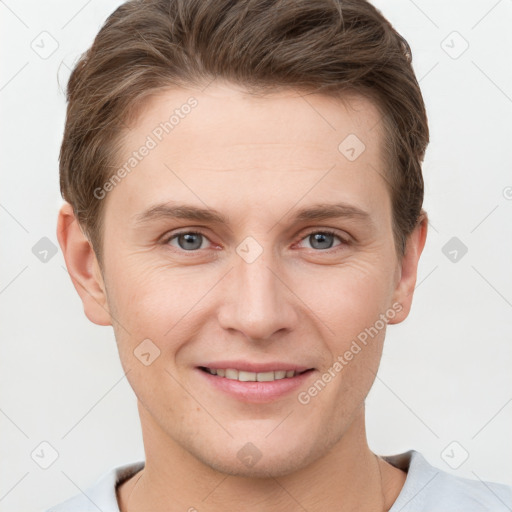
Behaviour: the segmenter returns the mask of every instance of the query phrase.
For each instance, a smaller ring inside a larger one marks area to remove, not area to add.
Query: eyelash
[[[335,231],[329,228],[323,229],[316,229],[309,232],[302,236],[297,242],[301,242],[305,239],[314,234],[319,234],[331,235],[339,239],[341,243],[337,246],[322,250],[320,249],[317,250],[311,249],[315,252],[320,252],[330,253],[342,248],[344,246],[349,245],[349,241],[341,236]],[[186,230],[171,235],[164,238],[162,242],[163,245],[167,245],[174,239],[182,235],[187,234],[200,235],[209,240],[209,239],[205,234],[200,231]],[[194,254],[200,252],[200,249],[189,251],[172,247],[180,252]]]

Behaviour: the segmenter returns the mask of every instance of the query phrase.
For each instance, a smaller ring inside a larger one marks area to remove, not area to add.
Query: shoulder
[[[119,508],[116,495],[116,489],[117,485],[129,478],[144,467],[144,461],[136,462],[112,468],[101,476],[94,484],[88,487],[82,492],[52,507],[44,512],[98,512],[99,509],[103,512],[119,512]]]
[[[475,479],[471,479],[457,476],[432,466],[419,452],[412,450],[401,454],[382,457],[400,469],[407,471],[407,477],[403,488],[389,512],[418,512],[423,511],[434,512],[438,510],[444,512],[482,512],[486,511],[503,512],[512,510],[512,486]]]

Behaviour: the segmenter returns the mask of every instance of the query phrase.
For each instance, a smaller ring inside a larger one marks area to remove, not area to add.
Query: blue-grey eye
[[[177,240],[178,244],[178,248],[187,251],[193,251],[201,248],[204,236],[201,233],[187,232],[185,233],[180,233],[173,236],[169,241],[170,244],[173,240]]]
[[[302,244],[305,239],[309,242],[312,249],[323,250],[327,250],[333,248],[333,243],[336,238],[340,241],[337,245],[341,245],[346,242],[339,236],[336,233],[328,231],[314,231],[305,236],[301,242]]]
[[[328,233],[324,233],[320,232],[313,234],[309,235],[309,239],[313,248],[318,249],[330,249],[333,245],[333,240],[335,235]]]

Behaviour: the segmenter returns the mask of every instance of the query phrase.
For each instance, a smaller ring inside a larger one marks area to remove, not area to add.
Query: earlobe
[[[57,227],[57,236],[66,264],[67,269],[76,290],[81,298],[86,316],[92,322],[98,325],[111,325],[111,320],[104,283],[96,256],[90,242],[83,233],[76,219],[70,203],[65,203],[59,211]]]
[[[417,278],[417,270],[421,254],[425,245],[428,225],[428,217],[426,212],[424,210],[415,229],[408,237],[405,252],[400,265],[399,276],[393,296],[392,304],[396,303],[400,304],[402,309],[394,318],[389,320],[388,324],[396,324],[404,321],[407,317],[410,311]]]

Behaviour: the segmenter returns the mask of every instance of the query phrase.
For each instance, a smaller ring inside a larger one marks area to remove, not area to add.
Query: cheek
[[[360,330],[374,323],[381,313],[385,312],[392,293],[391,269],[379,264],[372,259],[354,258],[340,266],[320,267],[309,273],[295,274],[293,290],[324,324],[330,336],[339,339],[357,335]]]
[[[169,266],[154,266],[143,263],[139,264],[131,257],[129,261],[120,262],[112,273],[111,286],[113,292],[112,298],[118,313],[137,330],[151,327],[153,331],[171,327],[175,321],[185,315],[192,303],[197,302],[204,293],[203,289],[209,281],[201,277],[197,271]],[[160,336],[165,333],[159,332]]]
[[[316,325],[322,330],[318,337],[323,338],[324,349],[330,354],[322,373],[329,373],[324,377],[331,380],[326,393],[322,392],[322,397],[317,404],[334,401],[344,410],[343,417],[351,411],[354,406],[365,398],[374,380],[380,361],[387,324],[387,313],[390,309],[389,300],[392,292],[391,288],[390,270],[371,258],[361,259],[350,261],[343,267],[324,269],[324,275],[310,276],[302,281],[297,280],[298,287],[296,292],[314,313]]]
[[[140,362],[134,356],[134,352],[143,341],[148,339],[152,341],[160,352],[160,357],[155,361],[156,367],[161,361],[174,359],[181,347],[194,337],[201,325],[201,311],[204,306],[206,295],[219,279],[215,271],[208,274],[196,267],[182,267],[137,265],[131,257],[129,261],[120,262],[109,275],[107,286],[109,298],[109,306],[115,319],[113,323],[120,356],[125,370],[129,369],[140,370]]]

